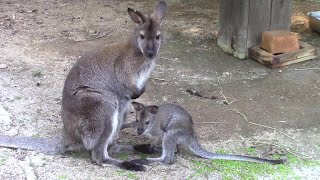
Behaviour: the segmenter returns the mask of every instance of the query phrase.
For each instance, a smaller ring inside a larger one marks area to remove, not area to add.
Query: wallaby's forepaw
[[[141,164],[136,163],[129,161],[131,162],[127,161],[125,161],[121,163],[120,168],[127,170],[134,171],[144,171],[147,169]]]
[[[142,158],[144,159],[136,159],[129,161],[132,163],[143,165],[146,165],[151,163],[146,159]]]
[[[142,153],[147,154],[154,154],[155,152],[154,147],[149,144],[140,144],[142,145],[138,145],[134,146],[134,150],[135,150]]]

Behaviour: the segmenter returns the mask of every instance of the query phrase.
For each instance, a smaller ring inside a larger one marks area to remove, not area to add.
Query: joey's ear
[[[151,114],[156,114],[158,111],[158,106],[148,106],[147,108],[148,112],[153,113]]]
[[[135,110],[137,111],[141,111],[143,108],[144,107],[143,104],[136,102],[132,102],[132,104]]]
[[[155,17],[161,22],[162,19],[164,18],[167,11],[167,6],[165,2],[166,1],[159,1],[159,2],[155,7],[154,11],[152,15],[153,16]]]
[[[143,14],[141,12],[133,10],[134,9],[128,8],[128,13],[131,18],[135,23],[140,24],[141,24],[145,22],[145,18]]]

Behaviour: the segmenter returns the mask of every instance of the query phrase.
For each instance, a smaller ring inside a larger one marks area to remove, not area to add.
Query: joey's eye
[[[149,124],[149,121],[146,121],[146,124]]]
[[[145,36],[141,34],[140,33],[140,38],[143,39],[145,38]]]
[[[136,122],[138,122],[138,119],[136,119]]]
[[[160,35],[157,35],[156,38],[158,41],[160,39]]]

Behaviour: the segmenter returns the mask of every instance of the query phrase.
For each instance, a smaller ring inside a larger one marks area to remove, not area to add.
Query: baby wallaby
[[[152,150],[158,146],[162,146],[162,153],[161,157],[155,158],[138,159],[130,161],[142,164],[149,164],[154,162],[158,162],[166,164],[172,164],[174,160],[174,152],[178,144],[181,144],[187,147],[196,155],[204,158],[211,159],[234,160],[260,163],[283,164],[284,160],[274,160],[238,155],[217,154],[204,150],[199,144],[197,140],[195,130],[194,132],[192,117],[186,110],[179,106],[174,104],[163,104],[159,106],[146,106],[140,103],[133,102],[134,109],[136,110],[136,130],[139,135],[146,135],[152,137],[154,140],[150,146],[142,145],[135,147],[139,149],[146,148],[145,152],[152,152]]]
[[[161,23],[166,13],[167,7],[165,1],[159,1],[155,6],[153,14],[148,16],[139,11],[134,11],[128,7],[128,13],[131,18],[137,25],[132,35],[127,41],[111,44],[84,55],[75,63],[66,78],[63,90],[62,103],[63,137],[63,151],[77,149],[81,147],[91,152],[91,157],[93,162],[99,165],[112,164],[123,169],[141,171],[145,169],[142,165],[116,159],[109,157],[109,151],[123,151],[133,150],[133,146],[125,146],[117,145],[114,141],[117,137],[120,129],[126,119],[128,108],[131,103],[131,99],[136,99],[144,92],[147,81],[159,58],[159,52],[162,40]],[[36,146],[45,146],[51,144],[44,141],[37,141]],[[17,141],[8,139],[8,136],[3,136],[6,145]],[[27,144],[31,145],[33,143],[26,143],[24,138],[24,144],[11,144],[11,147],[20,147]],[[0,147],[2,145],[0,137]],[[27,149],[33,149],[28,146]],[[55,151],[54,147],[50,148]]]

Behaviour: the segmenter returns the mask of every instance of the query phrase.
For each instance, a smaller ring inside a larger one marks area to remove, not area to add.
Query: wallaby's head
[[[136,102],[132,102],[133,106],[136,111],[137,132],[140,135],[150,132],[150,131],[155,125],[156,124],[155,119],[156,113],[157,115],[158,107],[156,106],[144,106],[143,104]]]
[[[135,42],[138,49],[140,49],[141,53],[149,59],[153,59],[157,54],[160,48],[162,39],[161,29],[160,26],[163,19],[166,13],[167,7],[165,2],[163,1],[159,1],[159,2],[155,7],[153,14],[149,16],[146,15],[139,11],[135,11],[129,7],[128,10],[129,15],[134,22],[138,25],[134,33],[134,42]]]

